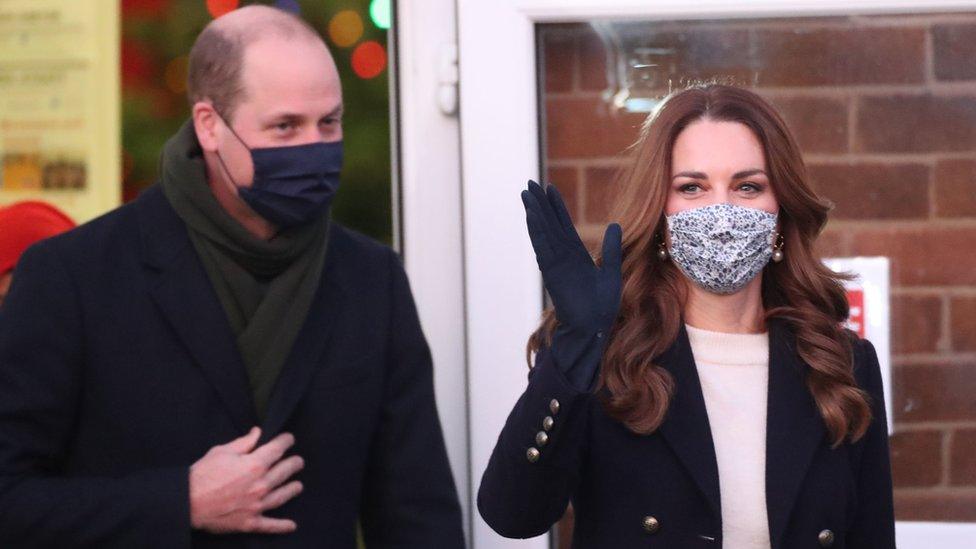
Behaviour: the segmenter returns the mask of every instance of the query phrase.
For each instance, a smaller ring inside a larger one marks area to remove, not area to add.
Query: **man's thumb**
[[[227,448],[235,452],[243,454],[249,453],[255,448],[261,433],[261,429],[257,427],[253,427],[247,434],[228,443]]]

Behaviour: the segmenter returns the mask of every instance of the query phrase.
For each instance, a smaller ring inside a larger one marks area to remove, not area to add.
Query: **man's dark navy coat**
[[[0,317],[0,547],[96,547],[100,548],[281,547],[354,548],[358,520],[369,547],[463,548],[460,511],[434,403],[431,362],[402,266],[393,252],[334,223],[319,291],[273,393],[266,418],[258,422],[244,367],[228,322],[183,225],[158,188],[152,188],[137,201],[65,235],[37,244],[22,257]],[[263,427],[262,442],[285,430],[296,436],[294,452],[304,457],[307,467],[295,477],[305,485],[303,494],[269,515],[295,519],[298,531],[284,536],[215,536],[190,531],[187,469],[211,447],[237,438],[257,423]]]
[[[683,327],[670,349],[655,361],[672,374],[676,389],[665,420],[655,433],[640,437],[607,415],[597,397],[573,389],[546,352],[540,354],[527,388],[509,417],[491,457],[478,494],[479,511],[491,527],[506,537],[529,537],[543,533],[560,518],[571,500],[575,514],[573,549],[658,547],[671,549],[718,548],[723,545],[718,471],[707,413],[687,332]],[[803,378],[809,367],[798,357],[793,334],[780,319],[769,322],[770,345],[766,453],[766,495],[771,549],[894,549],[894,518],[886,420],[880,370],[873,346],[866,339],[854,342],[854,372],[858,384],[871,398],[873,419],[866,435],[858,441],[831,448],[824,423]],[[534,463],[527,460],[527,450],[538,445],[535,438],[547,416],[553,419],[548,441]],[[560,403],[554,414],[552,398]]]

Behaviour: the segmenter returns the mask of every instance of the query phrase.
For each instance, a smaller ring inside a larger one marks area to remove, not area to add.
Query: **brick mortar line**
[[[952,366],[976,364],[976,353],[961,351],[951,351],[944,353],[914,353],[892,354],[892,366],[895,368],[929,368],[938,369]],[[976,375],[976,365],[973,365],[974,373]]]
[[[820,16],[778,16],[720,20],[710,19],[648,19],[643,22],[628,25],[631,29],[647,30],[650,26],[654,32],[678,32],[728,30],[769,30],[789,32],[799,30],[861,30],[867,28],[923,28],[938,24],[967,22],[976,23],[976,11],[967,11],[934,11],[927,14],[895,14],[847,15],[843,14]],[[586,22],[575,28],[556,28],[546,31],[551,32],[583,35],[593,33],[588,28]]]
[[[582,78],[581,57],[579,54],[580,40],[578,36],[573,38],[572,45],[573,50],[571,68],[571,88],[575,91],[581,91]]]
[[[585,207],[586,193],[584,191],[584,174],[582,169],[578,167],[573,167],[575,174],[576,183],[575,196],[577,207],[577,214],[581,219],[585,217]]]
[[[923,72],[925,81],[930,84],[939,82],[935,76],[935,55],[932,30],[931,26],[926,28],[923,40]]]
[[[901,28],[906,27],[927,26],[948,23],[953,24],[961,22],[976,23],[976,11],[963,10],[955,12],[947,11],[932,12],[928,14],[881,14],[870,16],[852,16],[856,18],[871,18],[866,20],[867,26],[894,27]]]
[[[924,53],[923,71],[925,80],[930,84],[936,82],[934,64],[935,55],[931,27],[926,29],[923,41]],[[934,166],[930,166],[927,176],[928,180],[928,209],[929,217],[933,218],[937,216],[937,194],[935,190],[936,184]]]
[[[976,229],[976,218],[948,218],[920,219],[916,218],[892,219],[850,219],[833,217],[827,228],[834,227],[838,229],[857,229],[873,231],[884,230],[894,234],[905,233],[921,229]]]
[[[548,167],[555,168],[575,168],[579,169],[592,168],[614,168],[625,167],[628,163],[629,158],[603,157],[595,157],[591,158],[566,158],[548,159],[546,160]]]
[[[936,431],[951,431],[971,429],[976,429],[976,421],[956,421],[944,422],[932,421],[910,422],[900,422],[896,421],[894,424],[894,434],[905,432]]]
[[[976,152],[966,151],[937,151],[939,152],[902,153],[898,152],[880,153],[847,152],[833,153],[804,153],[803,158],[808,167],[819,166],[832,166],[859,163],[865,163],[887,165],[924,164],[933,169],[938,162],[966,160],[976,161]],[[626,152],[622,151],[617,156],[570,157],[545,158],[548,167],[559,168],[612,168],[625,167],[630,160]]]
[[[939,196],[936,190],[939,181],[936,176],[936,172],[938,168],[939,160],[933,160],[928,166],[927,181],[928,179],[928,211],[930,219],[938,217],[939,213],[937,205]]]
[[[844,99],[856,96],[871,98],[885,97],[895,95],[930,95],[934,97],[947,98],[974,96],[973,85],[976,80],[959,80],[954,81],[913,82],[909,83],[841,84],[821,84],[801,86],[755,87],[747,87],[774,100],[799,98],[810,99]],[[570,92],[543,91],[545,101],[557,99],[602,100],[603,90],[581,90]],[[667,90],[653,90],[656,95],[665,95]]]
[[[842,231],[841,234],[842,235],[841,242],[841,248],[846,257],[852,254],[851,250],[853,249],[853,240],[854,238],[853,231]]]
[[[943,351],[949,351],[953,349],[951,315],[950,302],[951,296],[943,294],[940,305],[942,320],[940,328],[942,333],[936,347]]]
[[[802,154],[806,165],[825,165],[848,164],[857,162],[892,165],[897,164],[925,164],[932,168],[937,163],[942,161],[971,160],[976,160],[976,151],[932,151],[928,152],[853,152],[839,153],[811,152]]]
[[[892,297],[940,297],[944,296],[948,298],[957,297],[976,297],[976,286],[948,286],[944,287],[932,286],[902,286],[890,288]]]
[[[935,485],[928,487],[898,487],[894,489],[896,494],[907,495],[960,495],[965,496],[969,495],[976,496],[976,486],[941,486]]]
[[[976,10],[964,10],[960,11],[941,11],[924,14],[891,14],[816,16],[757,18],[721,20],[698,19],[686,20],[665,19],[659,20],[647,20],[645,26],[653,26],[654,32],[688,32],[694,30],[714,31],[719,30],[778,30],[790,32],[800,28],[804,30],[860,30],[866,28],[929,28],[935,25],[944,25],[976,24]],[[560,23],[541,24],[543,34],[557,38],[571,38],[592,37],[599,39],[587,23],[570,24]]]
[[[943,431],[941,443],[942,443],[941,451],[942,453],[942,476],[940,484],[947,487],[951,485],[951,450],[954,431],[955,430]]]

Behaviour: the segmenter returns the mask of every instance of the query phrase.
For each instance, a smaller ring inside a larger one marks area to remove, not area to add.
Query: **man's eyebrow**
[[[276,113],[268,118],[269,121],[290,120],[288,121],[300,120],[304,118],[303,114],[284,111],[282,112]]]
[[[337,116],[341,115],[344,111],[344,104],[340,103],[329,112],[326,116],[329,117]]]
[[[270,124],[272,123],[284,120],[285,121],[300,121],[305,120],[306,114],[287,111],[282,111],[273,114],[267,118]],[[340,103],[328,113],[320,118],[327,118],[341,116],[344,110],[344,106]]]

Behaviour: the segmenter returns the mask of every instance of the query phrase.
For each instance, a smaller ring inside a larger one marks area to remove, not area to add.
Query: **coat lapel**
[[[267,439],[280,432],[310,385],[313,374],[322,362],[322,356],[328,347],[333,329],[337,320],[341,319],[345,298],[345,292],[338,276],[338,257],[341,253],[332,237],[327,251],[320,284],[306,318],[279,376],[269,402],[267,414],[262,425],[262,439]],[[332,235],[338,232],[333,230]]]
[[[671,372],[675,383],[675,389],[665,421],[661,424],[660,432],[694,479],[716,516],[721,517],[719,482],[716,458],[706,409],[696,366],[686,330],[682,322],[676,341],[656,362]]]
[[[766,446],[766,491],[767,509],[772,547],[778,548],[803,480],[817,449],[823,441],[826,431],[825,426],[805,381],[806,366],[798,356],[795,346],[795,336],[782,320],[774,319],[769,322],[770,348]]]
[[[149,287],[152,298],[214,388],[239,429],[244,432],[258,422],[245,369],[227,318],[190,241],[185,227],[158,188],[153,188],[138,199],[141,210],[140,225],[144,262],[155,272]]]

